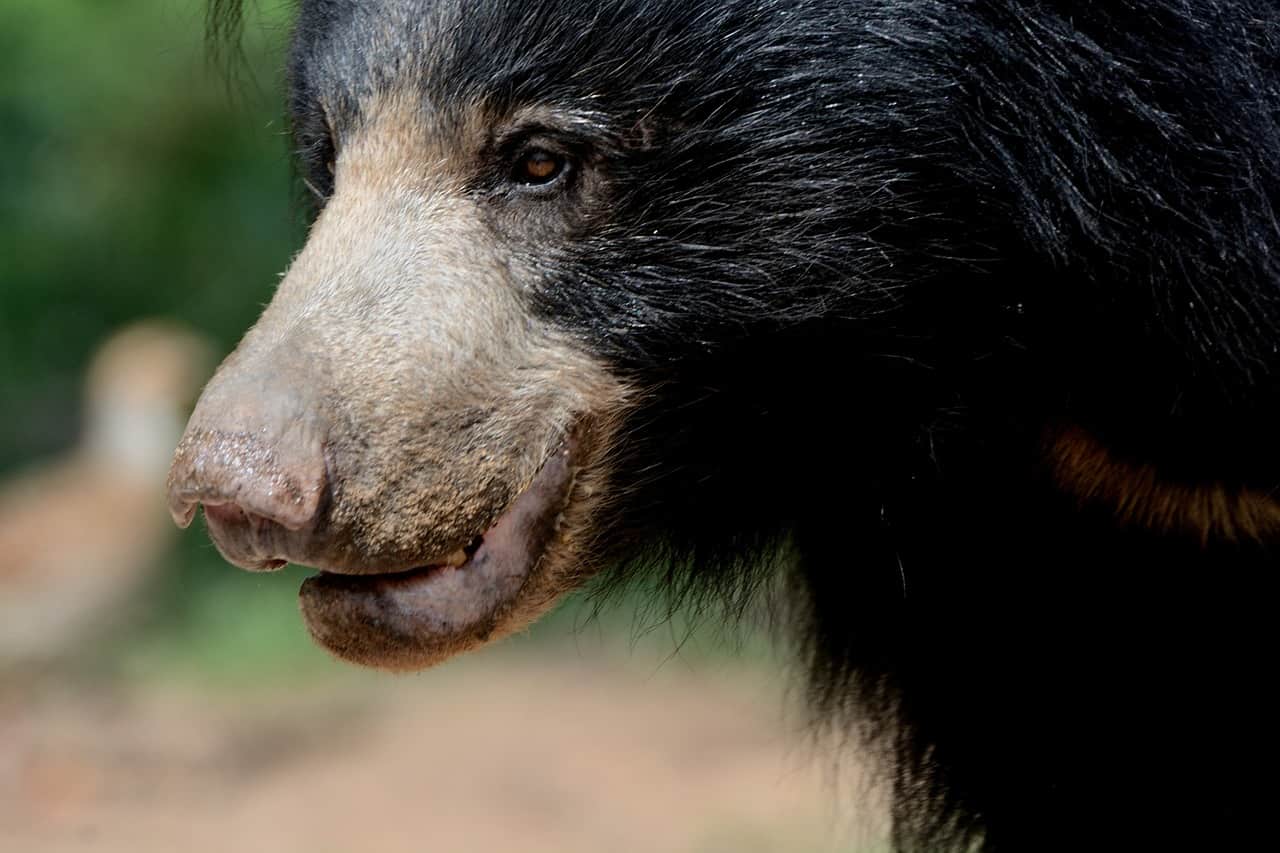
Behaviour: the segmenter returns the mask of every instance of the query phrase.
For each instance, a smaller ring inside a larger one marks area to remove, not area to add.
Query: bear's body
[[[1280,255],[1280,9],[1272,0],[1082,3],[999,0],[487,0],[302,0],[291,64],[293,129],[321,209],[312,237],[264,318],[211,385],[175,462],[171,494],[180,520],[203,500],[223,553],[252,568],[295,559],[330,571],[304,587],[304,611],[315,636],[342,657],[396,667],[420,666],[518,627],[596,571],[618,580],[657,565],[675,594],[739,596],[766,584],[779,548],[803,618],[817,707],[870,735],[894,783],[895,845],[905,850],[1245,849],[1271,836],[1275,545],[1280,541]],[[227,435],[242,442],[294,505],[226,460]],[[461,567],[420,586],[387,576],[449,552]]]

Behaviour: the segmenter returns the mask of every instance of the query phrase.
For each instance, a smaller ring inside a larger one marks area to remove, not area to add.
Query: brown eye
[[[542,185],[549,184],[561,175],[566,165],[564,158],[556,154],[543,150],[535,150],[526,154],[517,162],[514,177],[517,182],[529,185]]]

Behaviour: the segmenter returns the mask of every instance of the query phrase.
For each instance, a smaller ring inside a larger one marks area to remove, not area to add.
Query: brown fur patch
[[[1263,542],[1280,538],[1280,504],[1275,495],[1255,488],[1218,481],[1208,482],[1181,481],[1167,477],[1157,465],[1123,458],[1081,426],[1052,427],[1046,434],[1046,454],[1053,480],[1060,489],[1078,498],[1082,504],[1106,508],[1121,524],[1137,526],[1159,532],[1194,537],[1204,546],[1214,541],[1241,542]]]

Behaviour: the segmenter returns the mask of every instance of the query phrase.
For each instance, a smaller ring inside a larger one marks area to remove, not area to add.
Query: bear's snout
[[[189,526],[199,506],[203,504],[209,530],[220,551],[232,562],[249,569],[273,569],[282,566],[300,538],[308,538],[315,528],[329,487],[322,434],[314,415],[292,395],[264,395],[261,388],[246,389],[241,381],[221,382],[216,379],[201,400],[176,451],[168,480],[168,501],[171,514],[180,526]]]

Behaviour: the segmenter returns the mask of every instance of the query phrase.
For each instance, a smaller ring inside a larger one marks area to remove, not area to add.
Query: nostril
[[[199,503],[171,495],[169,502],[169,511],[174,522],[180,529],[187,529],[193,521]]]
[[[204,509],[207,520],[227,527],[247,525],[252,517],[236,504],[226,503],[204,502]]]
[[[260,531],[275,527],[282,527],[276,519],[265,516],[234,503],[215,502],[204,502],[206,519],[216,525],[229,528],[235,527],[252,529]]]
[[[223,544],[230,541],[250,542],[249,553],[257,552],[259,537],[266,533],[270,539],[269,529],[279,527],[275,521],[249,511],[234,503],[204,502],[204,509],[207,523],[211,533],[215,534],[215,540]],[[265,570],[272,571],[286,566],[288,561],[275,557],[262,557],[254,556],[235,559],[238,564],[255,571]]]

